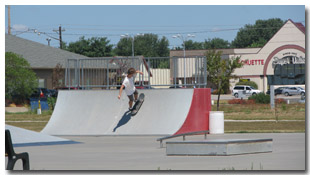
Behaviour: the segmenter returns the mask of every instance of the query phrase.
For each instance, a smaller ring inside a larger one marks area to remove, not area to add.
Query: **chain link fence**
[[[115,89],[120,88],[129,68],[134,68],[143,72],[143,75],[137,74],[134,78],[135,85],[144,88],[176,88],[183,87],[187,88],[198,87],[206,87],[207,83],[206,57],[185,57],[180,58],[176,57],[105,57],[103,58],[75,59],[68,59],[67,61],[65,73],[65,83],[66,87],[78,89]]]

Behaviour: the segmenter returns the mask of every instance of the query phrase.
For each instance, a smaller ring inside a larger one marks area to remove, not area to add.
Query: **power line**
[[[124,29],[124,26],[120,26],[120,28],[118,28],[114,26],[107,26],[103,28],[90,28],[88,25],[87,28],[78,28],[66,27],[67,29],[76,30],[114,30],[112,31],[117,30],[125,31],[130,30],[154,30],[165,31],[168,29],[155,29],[159,27],[161,26],[152,26],[155,28],[143,28],[138,26],[134,26],[137,28],[131,29]],[[218,26],[214,25],[213,26],[212,28],[202,28],[205,30],[221,30],[232,29],[230,28],[215,28]],[[246,28],[249,29],[265,29],[280,28],[278,27],[265,27],[261,28],[254,27],[250,28]],[[179,26],[178,29],[182,28],[183,27],[189,27],[194,28],[196,27],[190,26]],[[245,27],[243,26],[244,27],[232,28],[235,29],[242,29]],[[43,30],[40,27],[33,27],[31,28],[35,28]],[[286,28],[294,28],[294,26],[290,27],[283,27]],[[109,27],[113,27],[114,28],[109,28]],[[49,28],[45,28],[43,29],[47,29]],[[175,30],[177,29],[172,29]],[[65,26],[64,24],[63,26]],[[227,26],[229,26],[228,24]],[[233,26],[232,24],[231,26]],[[197,28],[196,30],[198,30]]]
[[[154,32],[154,34],[161,35],[172,35],[179,34],[194,33],[198,34],[199,33],[211,33],[218,32],[235,31],[242,29],[240,28],[231,28],[227,29],[212,29],[196,31],[192,31],[174,32],[159,32],[161,33],[156,32],[156,33]],[[82,33],[72,33],[62,34],[65,35],[74,35],[97,36],[119,36],[124,32],[117,34],[112,34],[108,33],[104,34],[100,34]],[[265,28],[250,28],[250,30],[263,30],[274,29],[278,29],[278,27],[267,27]],[[85,28],[85,30],[99,30],[101,31],[106,29],[97,29]],[[295,28],[295,26],[291,27],[282,27],[285,28]],[[59,30],[52,30],[54,31],[58,31],[60,35],[60,33]],[[51,34],[53,33],[44,32],[47,34]],[[118,30],[121,31],[128,31],[126,30]],[[140,31],[145,31],[142,29],[140,29]],[[153,31],[158,31],[159,30],[155,30]],[[72,28],[68,28],[71,29],[72,31]],[[66,30],[61,30],[64,31]],[[147,32],[142,32],[145,33]],[[77,28],[76,30],[78,30]],[[109,29],[108,31],[110,31]],[[114,29],[113,31],[115,31]],[[165,29],[164,31],[166,31]]]
[[[203,25],[194,25],[190,24],[186,25],[182,24],[183,25],[115,25],[97,24],[64,24],[62,25],[71,26],[94,26],[111,27],[140,27],[138,28],[145,27],[162,27],[160,28],[169,27],[200,27],[211,26],[215,27],[220,26],[239,26],[252,25],[256,25],[254,24],[231,24],[229,25],[225,24],[221,24]],[[299,22],[294,22],[297,23],[302,23],[306,21],[297,21]]]
[[[120,37],[121,34],[95,34],[79,33],[65,33],[67,34],[63,34],[61,35],[70,36],[85,36],[102,37]],[[55,33],[40,32],[40,34],[43,34],[54,39],[58,40],[60,40],[56,38],[50,35],[52,35]],[[168,33],[170,34],[164,33],[166,34],[156,34],[162,36],[163,36],[175,34],[182,34],[184,33]],[[298,34],[296,33],[289,33],[287,34],[277,34],[280,35],[285,35],[283,36]],[[24,33],[33,33],[29,31],[24,31],[26,32],[22,32],[17,34],[16,35]],[[188,33],[207,33],[205,32],[187,32],[184,34]],[[248,35],[251,36],[261,36],[259,35]],[[221,32],[219,31],[210,31],[213,32]]]

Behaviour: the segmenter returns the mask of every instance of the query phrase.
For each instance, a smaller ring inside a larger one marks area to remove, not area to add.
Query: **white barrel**
[[[210,111],[209,120],[209,126],[210,134],[224,134],[224,112],[222,111]]]

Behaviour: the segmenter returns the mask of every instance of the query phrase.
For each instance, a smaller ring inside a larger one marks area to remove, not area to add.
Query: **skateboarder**
[[[130,68],[128,71],[128,73],[123,82],[119,92],[118,99],[122,98],[121,97],[122,92],[124,87],[125,87],[125,91],[129,99],[129,108],[130,112],[132,110],[133,102],[134,101],[136,102],[138,98],[138,92],[135,87],[134,84],[133,77],[138,73],[142,75],[143,75],[143,72],[138,71],[133,68]]]

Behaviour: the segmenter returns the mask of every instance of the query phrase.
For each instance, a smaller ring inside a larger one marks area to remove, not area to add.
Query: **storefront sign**
[[[287,52],[282,54],[282,58],[274,57],[273,60],[272,65],[274,69],[275,65],[280,64],[280,65],[287,64],[305,64],[305,57],[299,56],[298,57],[297,53],[293,52]]]
[[[262,59],[254,59],[256,60],[252,59],[254,60],[241,60],[241,63],[243,63],[243,65],[264,65],[264,60]]]

